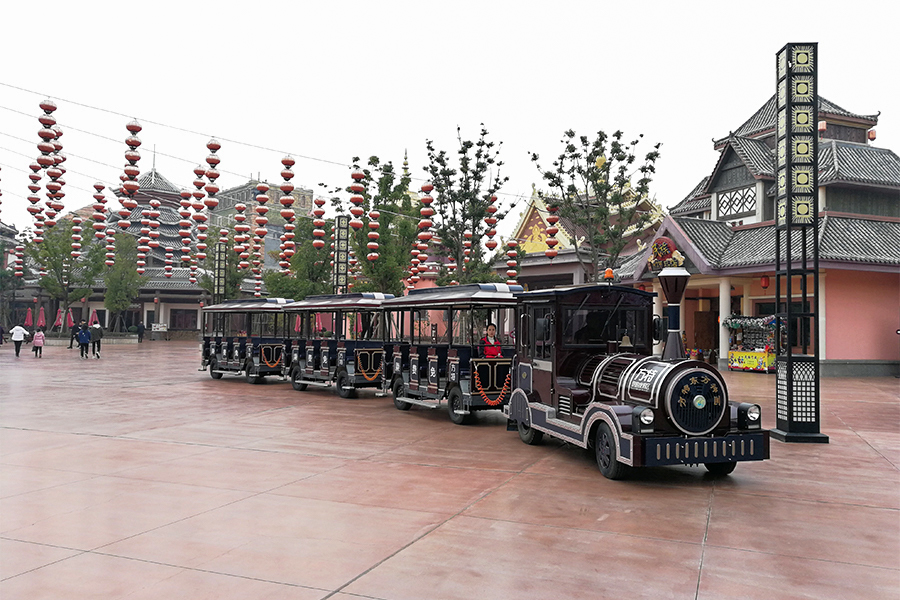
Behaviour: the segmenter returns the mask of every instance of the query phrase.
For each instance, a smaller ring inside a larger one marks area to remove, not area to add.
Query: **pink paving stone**
[[[389,398],[363,392],[358,399],[339,399],[329,391],[296,392],[275,378],[255,387],[231,377],[216,382],[198,369],[197,345],[192,342],[147,342],[138,346],[110,346],[101,361],[78,361],[76,352],[50,346],[42,360],[15,359],[10,345],[0,347],[0,595],[4,598],[341,598],[427,598],[602,597],[628,590],[629,598],[886,598],[900,588],[900,391],[896,378],[826,379],[822,381],[822,424],[830,445],[772,444],[772,460],[741,465],[729,479],[711,479],[702,468],[683,467],[641,470],[622,483],[602,479],[588,452],[552,441],[533,447],[522,444],[497,413],[481,414],[469,428],[451,425],[444,410],[397,412]],[[774,426],[774,375],[725,372],[732,398],[761,402],[765,427]],[[87,391],[71,382],[89,382]]]

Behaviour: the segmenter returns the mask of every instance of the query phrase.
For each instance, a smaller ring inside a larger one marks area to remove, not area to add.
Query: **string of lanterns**
[[[547,207],[549,215],[545,218],[549,226],[546,230],[548,237],[545,241],[549,249],[545,250],[545,256],[551,260],[557,256],[558,252],[555,247],[559,241],[556,236],[559,231],[557,224],[560,217],[556,214],[559,210],[559,205],[554,203]]]
[[[291,180],[294,176],[292,169],[296,161],[290,156],[286,156],[281,160],[283,167],[281,175],[284,180],[280,187],[282,194],[280,198],[281,209],[280,214],[285,221],[284,232],[281,237],[279,260],[282,274],[286,275],[290,274],[290,261],[295,253],[294,235],[296,214],[293,208],[294,200],[293,192],[295,188]]]
[[[269,187],[266,183],[260,182],[256,185],[257,193],[256,198],[258,205],[254,208],[257,215],[255,218],[255,227],[253,231],[253,257],[251,261],[252,267],[251,271],[255,278],[254,297],[261,297],[262,275],[262,265],[264,265],[264,247],[265,243],[264,239],[268,232],[266,225],[269,219],[265,216],[269,209],[265,205],[269,198],[267,194]]]
[[[122,178],[122,191],[123,195],[120,199],[123,208],[118,212],[121,218],[118,223],[119,227],[125,232],[131,224],[129,219],[133,211],[138,205],[134,197],[139,188],[137,178],[140,173],[137,163],[141,157],[137,149],[141,143],[137,135],[142,129],[138,121],[134,120],[125,125],[129,134],[125,142],[129,148],[125,153],[125,157],[128,162],[125,166]],[[149,246],[142,244],[146,238],[142,237],[138,240],[137,271],[140,275],[145,272],[146,254],[149,250]],[[145,242],[150,242],[148,237]]]

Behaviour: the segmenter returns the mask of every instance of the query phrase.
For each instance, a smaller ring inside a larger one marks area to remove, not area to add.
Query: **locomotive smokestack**
[[[672,359],[685,358],[685,350],[682,338],[680,334],[680,306],[690,274],[684,267],[665,267],[658,275],[661,286],[668,303],[668,334],[662,359]]]

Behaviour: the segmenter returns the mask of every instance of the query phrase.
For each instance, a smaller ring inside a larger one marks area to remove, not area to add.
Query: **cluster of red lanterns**
[[[321,198],[317,198],[313,201],[316,207],[313,211],[313,224],[315,228],[313,231],[314,238],[312,242],[313,247],[317,250],[321,250],[326,244],[324,238],[326,232],[323,228],[325,227],[325,222],[323,218],[325,212],[323,208],[325,200]]]
[[[365,200],[362,195],[365,189],[363,182],[365,175],[361,169],[355,168],[351,173],[351,177],[353,181],[349,187],[351,194],[350,201],[353,205],[350,210],[352,217],[349,222],[350,227],[357,231],[363,227],[363,223],[360,218],[365,212],[363,205]]]
[[[518,274],[518,253],[516,249],[518,245],[518,241],[514,239],[510,239],[507,243],[508,250],[507,251],[507,266],[508,268],[507,273],[508,279],[506,283],[510,285],[516,285],[517,281],[516,278]]]
[[[174,257],[173,258],[174,248],[170,247],[165,247],[165,258],[164,275],[167,279],[172,277]]]
[[[493,251],[498,245],[497,241],[493,239],[496,236],[497,232],[495,227],[498,221],[495,215],[499,208],[496,205],[497,199],[497,195],[493,194],[489,197],[489,202],[486,209],[488,216],[484,218],[484,221],[488,227],[488,229],[485,234],[488,239],[485,244],[490,251]]]
[[[285,232],[282,234],[279,257],[279,265],[285,275],[290,274],[290,261],[294,254],[296,244],[294,240],[295,221],[296,217],[293,207],[294,201],[293,191],[294,187],[290,180],[295,176],[291,168],[295,164],[295,160],[290,156],[286,156],[281,160],[283,167],[281,175],[284,180],[280,187],[282,194],[280,198],[281,209],[280,214],[285,221],[284,228]]]
[[[14,275],[17,277],[24,277],[24,246],[20,245],[16,245],[14,251],[15,258],[14,259]]]
[[[43,214],[43,207],[39,204],[41,199],[38,193],[42,189],[39,182],[42,177],[40,173],[42,169],[41,165],[36,162],[33,162],[29,165],[32,172],[28,175],[31,182],[28,187],[31,193],[27,198],[31,204],[27,209],[34,219],[34,236],[33,241],[38,244],[43,243],[43,224],[45,217]]]
[[[192,215],[191,211],[192,205],[192,192],[186,188],[181,190],[178,213],[180,217],[178,234],[181,239],[182,246],[180,250],[182,254],[180,260],[186,266],[191,264],[192,225],[190,220]],[[203,191],[199,192],[202,198]]]
[[[432,217],[435,213],[434,208],[430,205],[435,201],[431,194],[435,186],[428,180],[421,186],[420,190],[423,195],[420,199],[422,206],[420,210],[421,219],[418,223],[418,228],[417,241],[412,252],[412,277],[410,278],[415,284],[419,279],[419,273],[424,273],[427,269],[427,261],[429,257],[427,253],[430,241],[435,237],[432,230],[433,224]]]
[[[137,163],[141,158],[137,148],[142,144],[137,134],[143,129],[137,121],[133,120],[126,125],[129,134],[125,141],[129,149],[124,153],[127,163],[124,168],[124,173],[120,178],[122,182],[122,191],[123,195],[120,199],[123,208],[118,212],[121,218],[118,223],[119,227],[124,231],[130,227],[131,223],[129,219],[133,211],[138,205],[134,197],[140,187],[136,179],[140,173]],[[146,254],[150,249],[148,245],[149,237],[143,236],[138,240],[137,271],[140,275],[145,272],[146,260]]]
[[[106,198],[103,191],[105,188],[104,184],[96,181],[94,185],[95,191],[93,197],[95,201],[93,205],[94,213],[92,214],[94,234],[98,241],[105,241],[105,264],[112,267],[115,263],[115,231],[111,228],[107,229],[107,225],[106,221],[107,217]]]
[[[37,158],[37,163],[43,168],[50,179],[46,185],[45,217],[43,224],[48,228],[52,228],[56,223],[56,216],[64,207],[61,200],[65,195],[61,187],[66,184],[62,176],[66,170],[61,166],[66,157],[60,154],[63,145],[59,142],[62,132],[52,114],[57,109],[56,104],[49,100],[45,100],[39,104],[45,114],[39,117],[42,127],[39,133],[42,141],[38,144],[38,148],[42,155]],[[40,235],[40,230],[35,233]]]
[[[81,243],[83,239],[81,234],[83,230],[82,226],[83,220],[81,217],[76,214],[72,216],[73,225],[72,230],[71,255],[73,259],[78,259],[81,255],[81,249],[82,245]]]
[[[546,230],[548,237],[545,243],[547,244],[548,248],[545,252],[545,256],[551,260],[557,256],[558,252],[555,247],[558,243],[556,236],[559,230],[557,224],[559,220],[559,216],[556,214],[559,210],[559,206],[555,204],[548,205],[548,215],[546,219],[549,226]]]
[[[268,209],[265,205],[269,198],[268,194],[269,186],[265,183],[261,182],[256,185],[257,192],[256,199],[258,204],[255,208],[257,215],[255,218],[255,226],[253,233],[252,257],[251,262],[252,266],[251,270],[255,280],[254,297],[261,297],[262,281],[262,268],[264,265],[264,251],[265,243],[264,239],[268,232],[266,226],[268,222],[266,215]]]
[[[247,207],[244,203],[238,202],[235,206],[236,213],[234,217],[236,223],[234,226],[235,235],[234,233],[234,251],[239,255],[240,261],[237,266],[241,269],[246,269],[250,266],[249,259],[249,238],[250,225],[246,221],[247,217],[244,213]]]
[[[377,231],[381,225],[378,220],[380,216],[380,212],[373,208],[368,215],[370,219],[368,225],[369,229],[368,236],[369,240],[367,244],[368,251],[367,258],[370,262],[379,259],[379,243],[380,233]]]

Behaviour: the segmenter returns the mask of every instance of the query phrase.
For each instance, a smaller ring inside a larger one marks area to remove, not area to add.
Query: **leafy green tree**
[[[104,300],[104,305],[111,315],[110,330],[120,330],[123,322],[122,314],[140,294],[140,288],[149,279],[137,273],[137,240],[132,235],[119,233],[115,235],[116,258],[114,264],[107,271],[105,276],[106,292]]]
[[[300,300],[309,295],[330,293],[332,289],[329,253],[327,247],[317,251],[313,246],[312,221],[308,218],[298,216],[295,222],[295,253],[291,260],[290,274],[286,275],[280,272],[265,272],[263,278],[269,296]],[[331,230],[328,224],[326,230]]]
[[[611,137],[599,130],[593,141],[586,136],[577,136],[573,130],[567,130],[561,141],[564,149],[552,164],[552,168],[545,169],[540,165],[538,153],[530,156],[550,189],[546,203],[560,205],[559,214],[587,233],[584,240],[574,239],[576,254],[586,273],[593,281],[599,280],[607,267],[614,268],[622,251],[628,243],[627,230],[647,222],[653,217],[641,206],[648,198],[649,188],[659,154],[660,143],[644,156],[643,163],[637,163],[637,147],[643,135],[636,140],[622,143],[623,132],[617,130]],[[591,258],[590,265],[586,264],[580,251],[586,246]]]
[[[363,218],[365,226],[358,231],[351,229],[351,243],[359,263],[360,278],[354,285],[353,292],[375,291],[399,295],[403,293],[403,279],[410,264],[410,251],[418,233],[419,207],[414,204],[409,189],[411,179],[407,171],[398,174],[390,161],[384,163],[376,156],[371,156],[362,170],[365,177],[360,181],[366,190],[361,194],[365,200],[362,206],[366,213]],[[368,260],[369,231],[379,232],[377,255],[378,259],[372,261]],[[368,215],[372,209],[379,211],[379,227],[376,231],[370,228]],[[361,160],[355,156],[352,161],[356,167]]]
[[[48,294],[62,305],[63,313],[67,312],[71,304],[91,295],[97,278],[105,271],[105,249],[102,244],[89,242],[84,245],[80,259],[75,260],[71,255],[73,221],[64,218],[52,228],[44,232],[43,242],[39,244],[30,241],[26,244],[25,255],[37,268],[46,273],[40,280],[39,284]]]
[[[456,152],[458,166],[453,166],[450,155],[444,150],[437,150],[432,140],[425,140],[429,164],[425,168],[433,185],[434,230],[440,242],[433,245],[435,255],[448,257],[458,266],[455,278],[462,283],[495,280],[499,278],[491,270],[491,253],[484,250],[482,242],[487,232],[497,227],[488,225],[484,220],[489,214],[492,199],[508,179],[499,174],[504,163],[499,159],[501,143],[488,141],[488,132],[482,123],[479,136],[475,141],[463,140],[458,127],[457,134],[459,146]],[[465,231],[472,232],[469,263],[464,263]],[[500,223],[509,211],[499,210],[492,215]]]

